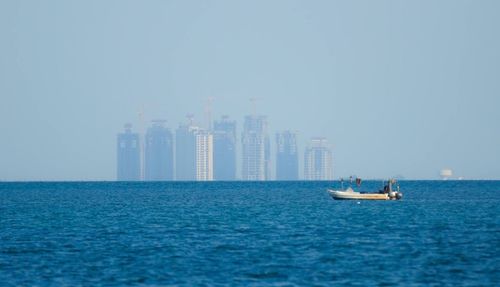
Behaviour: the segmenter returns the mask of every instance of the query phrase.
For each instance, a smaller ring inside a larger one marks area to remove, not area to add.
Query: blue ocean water
[[[132,285],[235,285],[330,286],[334,285],[367,286],[500,286],[500,181],[401,181],[404,200],[397,201],[333,201],[325,191],[327,187],[338,186],[338,182],[294,182],[126,183],[97,182],[61,183],[0,183],[0,286],[109,286]],[[381,187],[381,182],[363,182],[364,188],[375,190]]]

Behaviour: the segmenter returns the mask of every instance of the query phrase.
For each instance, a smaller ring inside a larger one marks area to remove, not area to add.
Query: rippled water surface
[[[333,201],[326,192],[326,188],[339,183],[315,182],[286,182],[138,183],[0,183],[0,281],[2,286],[35,285],[39,286],[161,285],[348,285],[496,286],[500,286],[500,181],[404,181],[400,183],[405,198],[401,201]],[[365,182],[363,187],[374,190],[380,187],[380,182]]]

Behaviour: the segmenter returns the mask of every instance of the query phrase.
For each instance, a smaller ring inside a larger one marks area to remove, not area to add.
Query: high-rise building
[[[304,171],[304,176],[306,180],[333,180],[333,155],[330,146],[325,138],[312,138],[311,141],[310,146],[306,148],[304,156],[304,164],[305,162]]]
[[[152,126],[147,130],[145,148],[145,179],[150,181],[173,180],[173,136],[169,129],[164,127],[164,121],[158,120],[152,122]]]
[[[198,180],[200,181],[213,180],[213,137],[211,133],[191,124],[181,124],[176,132],[176,180],[191,181]]]
[[[122,181],[137,181],[141,179],[140,172],[140,149],[139,134],[131,132],[131,124],[126,124],[124,132],[117,135],[117,180]]]
[[[214,180],[236,180],[236,122],[228,120],[228,116],[224,116],[220,121],[215,121],[213,129],[214,153],[213,163],[214,169]]]
[[[195,134],[196,140],[196,180],[201,181],[209,181],[213,180],[213,137],[211,133],[207,131],[202,130],[198,130]]]
[[[276,134],[276,180],[298,180],[298,158],[297,141],[297,137],[296,133],[289,131],[284,131]]]
[[[176,180],[185,181],[191,181],[196,180],[196,146],[195,127],[189,124],[181,124],[176,131],[176,160],[175,158],[176,166]]]
[[[244,128],[242,136],[242,180],[270,180],[270,143],[267,131],[267,120],[265,116],[245,116]]]

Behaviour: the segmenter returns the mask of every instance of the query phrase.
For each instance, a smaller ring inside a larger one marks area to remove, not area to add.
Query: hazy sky
[[[216,117],[226,114],[237,121],[240,134],[244,115],[252,111],[249,98],[257,97],[257,112],[269,116],[270,132],[288,129],[299,131],[301,150],[311,136],[326,136],[334,147],[335,176],[354,174],[367,178],[403,175],[408,178],[436,178],[440,169],[447,167],[465,178],[500,178],[500,1],[290,1],[123,1],[55,1],[2,0],[0,6],[0,180],[111,180],[115,179],[116,135],[127,121],[139,127],[138,112],[144,107],[146,120],[165,118],[170,128],[175,129],[188,113],[194,113],[198,122],[204,122],[204,106],[208,97],[214,97],[213,110]]]

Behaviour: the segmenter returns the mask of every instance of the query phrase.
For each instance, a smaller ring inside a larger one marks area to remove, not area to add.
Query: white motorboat
[[[337,200],[388,200],[390,199],[388,194],[382,193],[384,194],[376,193],[364,193],[356,192],[351,188],[349,188],[344,191],[338,190],[331,190],[329,189],[328,191],[332,197],[333,198]]]
[[[393,179],[388,181],[383,190],[379,191],[378,193],[374,193],[356,192],[350,187],[345,190],[339,190],[327,189],[328,193],[332,196],[333,199],[338,200],[398,200],[402,198],[402,194],[399,190],[399,186],[397,186],[397,191],[393,190],[393,185],[397,182]],[[360,185],[361,181],[359,178],[355,181]]]

